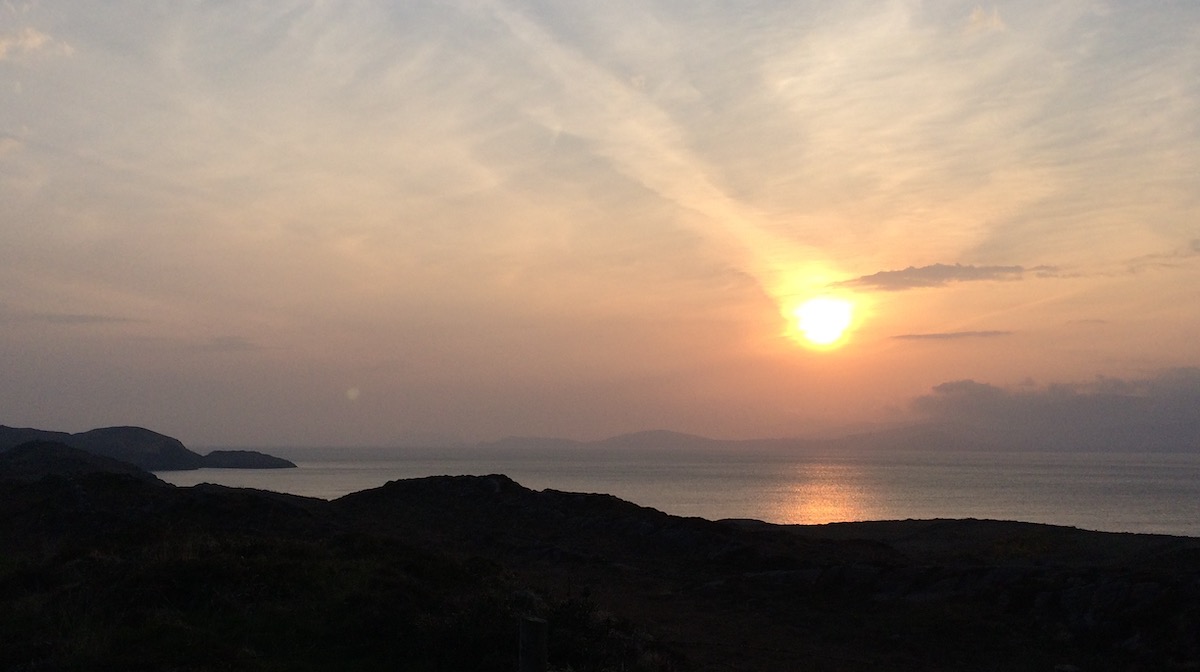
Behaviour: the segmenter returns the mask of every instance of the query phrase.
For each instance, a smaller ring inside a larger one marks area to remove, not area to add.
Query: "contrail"
[[[698,232],[709,241],[732,253],[734,265],[754,278],[776,301],[782,313],[789,318],[796,305],[842,277],[813,248],[771,232],[766,215],[726,194],[703,170],[703,161],[687,150],[682,134],[669,115],[629,84],[562,45],[556,38],[527,17],[499,3],[491,3],[491,12],[525,46],[539,65],[554,75],[565,94],[552,105],[527,112],[548,127],[560,129],[588,139],[623,173],[670,202],[698,214]]]

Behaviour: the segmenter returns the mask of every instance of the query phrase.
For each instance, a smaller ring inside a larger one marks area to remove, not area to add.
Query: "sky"
[[[0,15],[0,424],[72,431],[111,425],[141,425],[197,445],[379,445],[542,435],[588,440],[655,427],[724,438],[802,436],[903,422],[973,417],[1002,429],[1017,408],[1057,410],[1049,397],[1102,410],[1116,398],[1195,419],[1200,391],[1200,6],[1195,2],[661,1],[564,2],[489,0],[430,2],[5,0]],[[833,346],[814,347],[797,334],[796,308],[812,297],[834,297],[853,306],[851,326]]]

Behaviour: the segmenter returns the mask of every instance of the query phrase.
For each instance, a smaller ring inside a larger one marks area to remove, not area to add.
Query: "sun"
[[[819,347],[834,347],[840,344],[847,330],[852,324],[854,311],[853,304],[848,300],[827,296],[811,298],[797,307],[793,312],[796,319],[796,328],[809,344]]]

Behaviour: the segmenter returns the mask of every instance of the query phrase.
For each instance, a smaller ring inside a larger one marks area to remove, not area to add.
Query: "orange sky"
[[[34,1],[0,5],[0,424],[76,431],[115,423],[147,426],[195,445],[346,445],[530,435],[592,438],[657,427],[727,438],[802,435],[850,425],[920,419],[912,401],[945,382],[969,379],[1012,391],[1095,385],[1097,380],[1152,381],[1200,360],[1200,7],[1119,2],[886,3],[550,3],[530,2],[189,4],[163,7]],[[788,320],[798,303],[817,295],[841,295],[855,304],[855,321],[837,348],[799,346]]]

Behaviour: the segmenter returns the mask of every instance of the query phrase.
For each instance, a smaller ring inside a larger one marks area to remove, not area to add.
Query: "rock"
[[[241,450],[215,450],[202,457],[201,466],[207,468],[265,469],[296,468],[295,464],[288,460],[265,454],[257,451]]]

